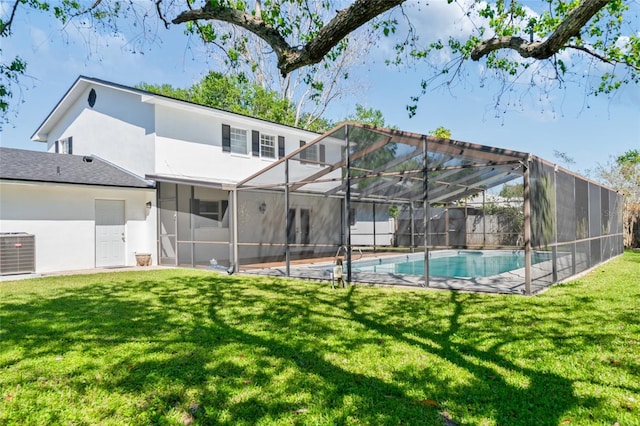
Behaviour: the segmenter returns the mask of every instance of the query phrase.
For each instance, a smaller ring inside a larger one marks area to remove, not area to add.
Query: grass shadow
[[[92,423],[109,422],[133,424],[440,424],[444,423],[532,425],[559,424],[586,412],[576,423],[594,416],[603,424],[630,419],[640,408],[626,396],[640,393],[637,347],[640,328],[634,305],[623,306],[619,301],[640,297],[639,290],[620,284],[604,288],[575,283],[559,286],[536,298],[358,287],[332,291],[328,285],[290,280],[218,275],[200,271],[166,270],[143,273],[129,273],[32,281],[34,286],[4,292],[0,314],[0,364],[5,374],[1,383],[0,422],[21,419],[30,423]]]

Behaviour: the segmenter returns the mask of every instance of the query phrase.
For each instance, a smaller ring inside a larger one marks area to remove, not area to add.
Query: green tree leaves
[[[451,137],[451,130],[442,126],[440,126],[435,129],[428,132],[430,135],[435,136],[441,138],[450,139]]]
[[[278,93],[266,89],[259,85],[250,82],[242,74],[236,75],[226,75],[214,72],[210,72],[199,82],[187,89],[174,88],[169,85],[150,85],[145,83],[139,84],[138,88],[167,96],[229,111],[253,117],[289,125],[293,125],[295,121],[295,108],[289,101],[280,97]]]
[[[640,247],[640,230],[638,226],[640,222],[640,150],[633,149],[625,152],[617,157],[613,157],[605,164],[599,164],[596,172],[599,179],[606,184],[624,194],[623,225],[624,229],[623,234],[625,247]]]
[[[550,81],[563,85],[567,74],[573,72],[582,79],[584,72],[593,73],[598,80],[595,84],[587,78],[585,84],[590,94],[608,94],[626,85],[640,83],[640,37],[637,5],[627,0],[545,0],[535,3],[518,0],[471,0],[464,2],[448,0],[451,8],[462,9],[471,30],[453,34],[449,33],[423,44],[410,20],[419,18],[418,13],[428,16],[434,10],[430,4],[421,5],[413,15],[405,10],[405,0],[367,0],[307,2],[300,0],[216,0],[196,1],[192,0],[143,2],[102,0],[87,4],[74,0],[49,1],[43,0],[16,0],[8,10],[8,17],[0,18],[0,36],[9,38],[14,16],[23,7],[43,12],[64,23],[77,19],[87,19],[88,25],[119,32],[122,21],[129,20],[136,26],[152,27],[154,18],[164,26],[185,24],[186,33],[197,34],[205,43],[213,43],[226,51],[226,63],[233,66],[249,60],[251,69],[256,70],[260,63],[247,58],[248,45],[255,42],[246,35],[250,33],[266,42],[282,76],[304,68],[313,74],[314,67],[330,67],[326,61],[338,63],[348,51],[348,37],[366,25],[371,33],[392,41],[393,47],[386,60],[392,64],[403,64],[409,61],[432,70],[419,89],[423,93],[429,85],[440,79],[448,82],[461,75],[462,65],[470,60],[480,61],[490,77],[511,84],[529,75],[529,86],[545,87]],[[12,91],[9,86],[16,84],[27,64],[12,61],[2,63],[2,71],[9,71],[11,78],[2,75],[4,91],[0,93],[2,112],[6,111]],[[314,77],[311,86],[317,100],[328,85]],[[448,49],[446,61],[433,61],[444,49]],[[147,7],[143,13],[135,13],[140,3]],[[531,65],[542,63],[547,67],[533,70]],[[214,25],[214,21],[226,24],[224,30]],[[414,105],[408,107],[409,115],[416,113]],[[541,69],[545,71],[543,77],[535,78]]]

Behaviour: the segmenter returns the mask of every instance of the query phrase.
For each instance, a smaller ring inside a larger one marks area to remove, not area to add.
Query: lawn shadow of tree
[[[449,292],[449,302],[453,307],[447,328],[443,330],[431,331],[427,323],[423,329],[411,326],[400,329],[386,327],[379,322],[359,313],[357,304],[352,301],[353,292],[350,292],[347,299],[350,311],[354,320],[391,338],[418,347],[469,372],[474,378],[467,386],[457,383],[454,387],[434,370],[426,369],[411,376],[400,374],[397,379],[404,381],[414,380],[427,382],[440,389],[437,398],[444,401],[449,401],[453,407],[474,411],[486,419],[493,419],[498,424],[517,424],[524,425],[559,424],[563,413],[580,402],[573,391],[573,381],[556,374],[545,373],[518,365],[502,356],[497,345],[487,350],[482,350],[471,344],[462,343],[461,339],[455,339],[461,328],[460,320],[464,315],[465,303],[474,303],[467,296],[456,292]],[[523,387],[508,382],[505,376],[504,370],[523,376],[527,379],[529,385]],[[423,306],[411,307],[405,304],[404,316],[418,315]],[[508,340],[517,339],[505,332],[502,338]],[[554,392],[554,397],[549,399],[549,392]]]
[[[93,277],[80,288],[64,289],[42,298],[4,300],[2,307],[4,345],[17,344],[23,353],[4,362],[2,368],[19,368],[20,363],[36,358],[65,357],[68,351],[89,353],[64,384],[79,394],[92,387],[104,393],[127,396],[131,403],[122,405],[120,414],[134,423],[193,422],[197,424],[251,424],[262,422],[297,424],[309,421],[331,424],[443,424],[442,411],[466,414],[500,424],[540,425],[561,423],[564,413],[577,406],[597,406],[600,401],[576,395],[574,379],[550,372],[534,364],[530,352],[515,360],[505,355],[504,346],[523,340],[547,338],[569,355],[592,338],[604,345],[615,338],[603,332],[593,337],[567,332],[575,306],[566,296],[533,304],[534,298],[496,297],[457,293],[406,291],[400,297],[388,297],[394,291],[352,287],[332,292],[326,285],[283,280],[163,270],[154,281],[143,276],[108,282]],[[391,344],[404,345],[438,365],[450,364],[470,377],[456,384],[434,366],[411,363],[391,369],[391,377],[363,370],[348,356],[366,348],[374,348],[373,356],[383,358]],[[25,387],[43,375],[61,375],[55,366],[23,376],[22,383]],[[541,331],[535,322],[563,309],[566,315],[551,315],[558,323]],[[602,313],[593,311],[590,325],[595,333]],[[486,324],[469,307],[480,304]],[[597,300],[582,299],[580,304],[587,309]],[[87,384],[82,381],[97,375],[103,378]],[[19,383],[5,382],[1,386],[14,386]],[[515,322],[525,327],[509,328]],[[490,343],[481,339],[490,335]]]

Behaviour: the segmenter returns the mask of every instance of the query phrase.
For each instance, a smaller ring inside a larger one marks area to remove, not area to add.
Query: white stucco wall
[[[155,153],[154,144],[154,106],[141,102],[141,95],[98,85],[93,85],[85,90],[52,129],[47,136],[48,151],[54,152],[54,141],[73,136],[73,155],[96,155],[142,177],[148,173],[153,173]],[[97,98],[93,109],[86,101],[92,87],[96,92]]]
[[[285,238],[286,210],[282,193],[250,191],[240,191],[238,195],[239,208],[238,213],[238,237],[240,245],[239,254],[241,263],[264,257],[277,256],[284,256],[285,250]],[[291,194],[289,209],[308,209],[310,216],[310,226],[309,245],[290,248],[292,253],[312,251],[317,254],[326,253],[335,253],[339,245],[342,232],[341,227],[341,199],[327,197]],[[265,206],[264,213],[260,213],[260,207],[263,202]],[[297,219],[296,228],[300,231],[300,221]]]
[[[270,165],[277,159],[256,157],[251,154],[251,131],[256,130],[263,133],[275,136],[277,153],[277,136],[285,136],[285,155],[299,148],[301,140],[308,142],[318,137],[317,134],[225,112],[206,110],[196,107],[185,109],[164,105],[156,105],[156,173],[162,174],[237,182]],[[244,155],[222,151],[222,124],[246,130],[248,139],[248,154]]]
[[[273,163],[276,159],[253,156],[251,152],[251,130],[276,137],[281,136],[285,137],[285,155],[300,148],[300,141],[309,142],[317,138],[318,134],[240,115],[166,99],[152,95],[140,94],[128,89],[90,82],[66,101],[65,107],[58,110],[52,123],[47,125],[47,149],[52,153],[55,149],[55,141],[73,137],[73,155],[96,155],[120,167],[143,177],[148,174],[156,174],[198,179],[212,179],[224,182],[236,182],[242,180]],[[248,153],[244,155],[222,151],[222,124],[246,130],[248,138]],[[319,167],[292,161],[290,165],[290,175],[294,180],[298,175],[307,176],[317,171]],[[340,161],[341,149],[339,142],[324,142],[327,162]],[[92,88],[96,93],[96,102],[92,108],[87,99]]]
[[[154,265],[157,260],[155,207],[150,210],[144,205],[149,201],[155,206],[155,190],[141,189],[125,189],[72,185],[62,185],[35,183],[23,183],[3,181],[0,184],[0,232],[24,232],[35,235],[36,253],[36,272],[41,273],[79,269],[95,268],[95,199],[125,200],[125,260],[128,267],[136,264],[135,252],[151,252]]]

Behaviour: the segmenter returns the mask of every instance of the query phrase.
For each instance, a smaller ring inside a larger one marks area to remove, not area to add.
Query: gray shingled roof
[[[0,179],[41,182],[47,182],[122,187],[145,188],[154,188],[154,183],[124,170],[97,157],[59,154],[0,147]]]

